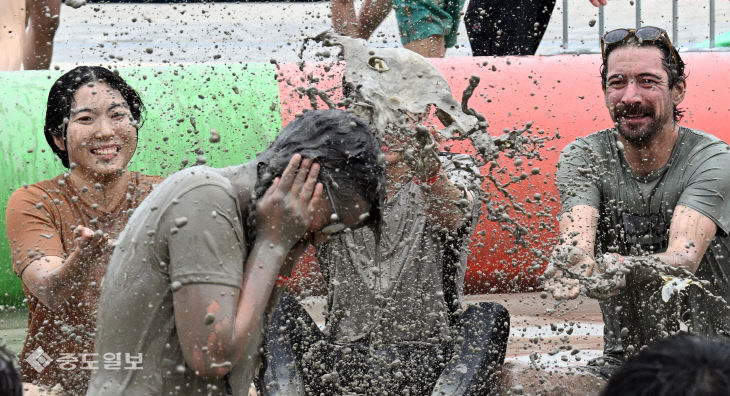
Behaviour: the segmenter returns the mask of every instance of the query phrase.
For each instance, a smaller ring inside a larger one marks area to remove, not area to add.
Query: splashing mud
[[[310,41],[329,47],[341,47],[340,59],[346,62],[343,81],[344,100],[336,104],[368,121],[381,139],[396,135],[417,141],[426,149],[439,145],[427,131],[435,130],[439,136],[452,141],[468,141],[475,151],[475,164],[482,169],[481,174],[474,174],[474,180],[487,180],[490,185],[485,186],[482,200],[486,206],[485,217],[513,236],[517,245],[527,248],[539,259],[544,259],[543,247],[533,248],[525,237],[530,231],[518,217],[531,218],[542,214],[528,212],[515,194],[510,193],[509,187],[541,172],[539,168],[513,175],[500,162],[500,156],[507,158],[520,168],[523,160],[542,160],[541,152],[549,141],[558,137],[545,136],[542,130],[539,135],[533,134],[531,122],[519,129],[507,130],[501,136],[493,137],[487,132],[488,122],[481,114],[467,106],[480,81],[479,77],[472,75],[459,103],[453,96],[448,83],[441,73],[425,58],[411,51],[401,48],[375,48],[368,46],[366,41],[338,35],[328,31],[305,40],[300,52],[301,59]],[[309,97],[311,107],[316,109],[318,97],[330,108],[335,105],[326,92],[309,86],[296,88],[299,95]],[[404,150],[406,159],[415,163],[416,168],[428,162],[433,150]],[[430,121],[429,112],[432,107],[443,128]],[[317,83],[319,79],[307,74],[306,82]],[[528,202],[539,202],[542,197],[538,196]],[[298,63],[300,70],[304,70],[304,60]]]

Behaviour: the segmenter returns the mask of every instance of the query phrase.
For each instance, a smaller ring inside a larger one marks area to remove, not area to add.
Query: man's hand
[[[310,159],[302,159],[301,155],[296,154],[292,158],[280,178],[276,178],[263,196],[256,202],[257,238],[263,238],[276,246],[283,248],[286,253],[296,244],[307,231],[313,218],[316,214],[315,210],[320,207],[323,187],[317,181],[319,166]]]
[[[559,245],[554,248],[548,268],[544,275],[547,279],[544,285],[544,289],[551,292],[556,300],[577,298],[581,290],[581,282],[575,277],[587,277],[592,275],[595,263],[591,255],[587,252],[573,245],[568,244],[566,245]],[[564,270],[572,272],[567,275]]]
[[[605,299],[615,295],[625,286],[625,276],[628,270],[620,256],[611,253],[607,253],[595,260],[586,252],[581,249],[571,245],[557,245],[552,254],[550,264],[544,275],[548,279],[545,284],[545,289],[551,292],[556,299],[575,299],[583,290],[588,297],[599,299]]]
[[[626,285],[625,275],[629,272],[628,268],[624,265],[624,258],[614,253],[604,253],[598,260],[597,258],[593,275],[587,279],[585,286],[587,296],[598,299],[606,299],[619,293]]]

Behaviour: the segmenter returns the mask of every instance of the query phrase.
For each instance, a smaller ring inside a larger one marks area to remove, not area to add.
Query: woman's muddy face
[[[69,116],[65,142],[59,137],[55,138],[57,146],[67,151],[72,171],[82,173],[87,179],[97,179],[115,175],[119,171],[125,169],[136,149],[137,143],[137,127],[126,101],[119,92],[106,84],[97,82],[84,85],[75,93]]]

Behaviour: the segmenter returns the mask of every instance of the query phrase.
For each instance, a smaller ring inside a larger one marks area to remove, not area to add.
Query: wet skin
[[[72,179],[101,180],[117,177],[119,169],[125,169],[136,149],[137,143],[137,129],[128,105],[119,92],[106,84],[98,82],[80,87],[74,96],[65,137],[53,137],[58,147],[68,152],[69,162],[76,165],[71,171]]]
[[[684,96],[685,88],[684,82],[679,82],[670,89],[668,75],[662,64],[662,53],[657,47],[642,48],[633,46],[628,46],[617,49],[610,53],[607,64],[607,81],[604,90],[606,104],[610,114],[619,132],[622,142],[640,146],[649,146],[660,133],[671,134],[675,127],[673,120],[673,108],[681,102]]]

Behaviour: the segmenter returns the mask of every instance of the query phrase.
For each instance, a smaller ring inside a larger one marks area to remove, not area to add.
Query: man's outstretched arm
[[[549,279],[545,284],[545,289],[552,292],[556,299],[570,299],[578,297],[580,290],[580,284],[578,280],[565,277],[562,271],[556,267],[554,260],[561,260],[566,267],[584,276],[593,276],[595,262],[593,254],[597,230],[599,210],[587,205],[576,205],[561,215],[559,223],[560,240],[558,245],[554,248],[551,261],[545,274]]]

